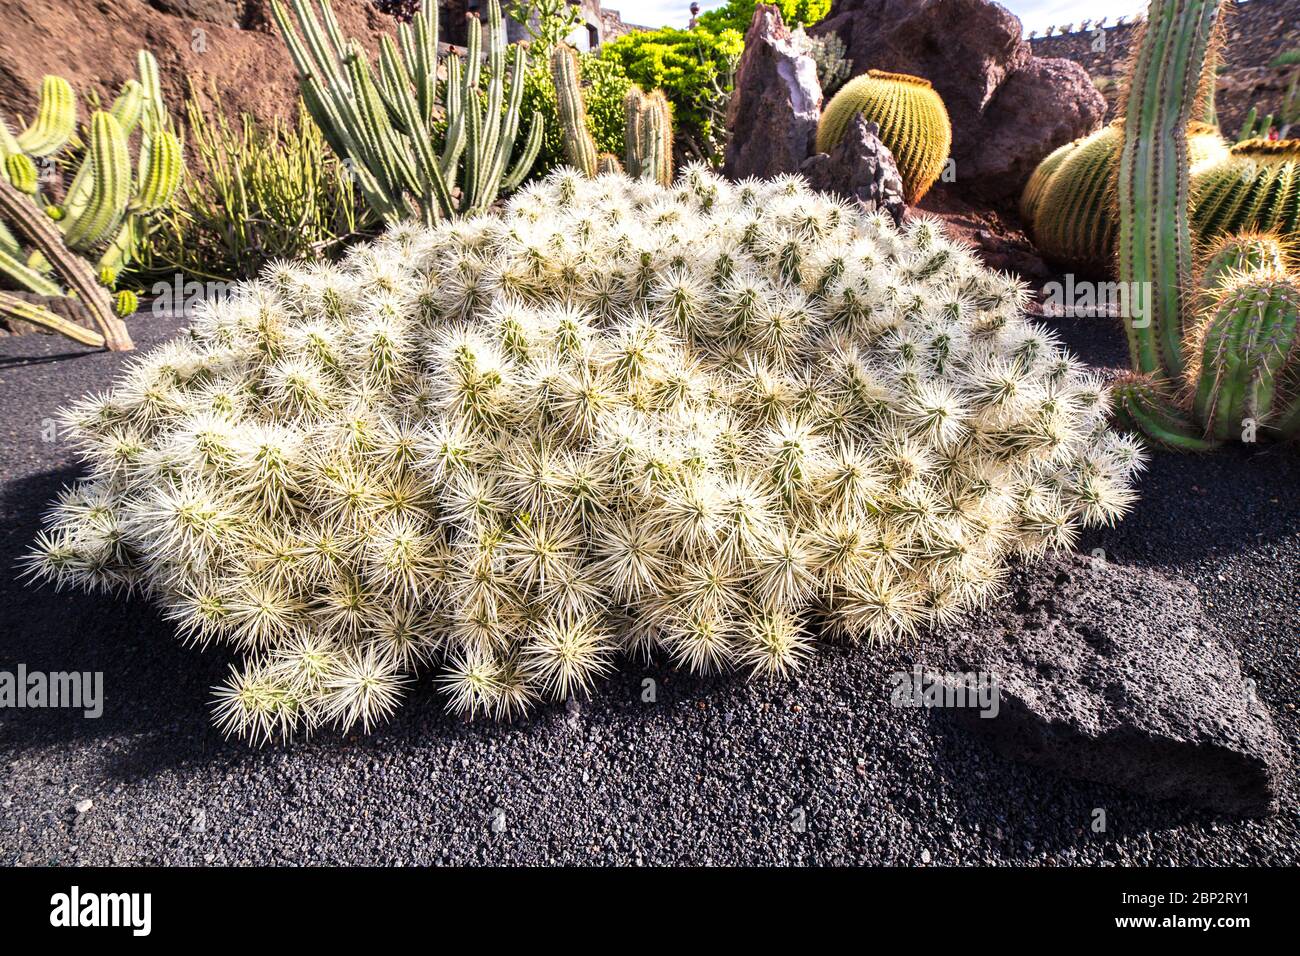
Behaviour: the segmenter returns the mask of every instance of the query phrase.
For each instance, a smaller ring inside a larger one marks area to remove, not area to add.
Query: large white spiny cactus
[[[331,722],[368,728],[391,712],[411,675],[434,665],[456,711],[506,716],[589,687],[625,653],[660,653],[693,670],[728,669],[779,676],[800,665],[821,633],[877,642],[908,635],[992,594],[1009,556],[1071,546],[1079,526],[1114,520],[1129,504],[1139,450],[1105,428],[1106,392],[1043,331],[1023,321],[1024,288],[982,267],[926,220],[898,231],[885,219],[809,191],[799,178],[732,184],[692,167],[672,190],[612,175],[589,180],[565,169],[516,195],[504,213],[424,228],[396,227],[337,266],[278,266],[196,320],[191,336],[139,359],[110,394],[85,400],[65,413],[91,473],[57,503],[29,563],[36,576],[85,587],[137,588],[163,603],[183,639],[234,643],[245,661],[217,695],[218,724],[257,739]]]

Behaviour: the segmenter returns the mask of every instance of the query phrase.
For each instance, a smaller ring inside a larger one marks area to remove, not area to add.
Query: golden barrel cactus
[[[846,84],[832,99],[823,114],[817,131],[816,146],[818,152],[828,152],[839,143],[852,120],[859,113],[879,126],[881,140],[892,153],[904,184],[905,199],[909,205],[919,201],[939,178],[949,155],[952,139],[951,123],[943,101],[927,80],[904,74],[871,70]]]

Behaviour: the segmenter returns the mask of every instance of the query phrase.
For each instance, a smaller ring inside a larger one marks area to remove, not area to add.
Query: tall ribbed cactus
[[[1202,251],[1197,271],[1199,287],[1192,287],[1191,184],[1184,121],[1195,106],[1196,78],[1216,24],[1221,0],[1151,0],[1148,26],[1134,59],[1119,176],[1119,274],[1143,300],[1127,322],[1133,371],[1114,388],[1117,419],[1166,446],[1181,450],[1202,450],[1235,438],[1252,442],[1259,431],[1289,438],[1300,432],[1300,275],[1286,270],[1289,249],[1274,236],[1255,233],[1227,236]],[[1209,198],[1203,194],[1196,199],[1201,213],[1207,213]],[[1246,204],[1267,204],[1268,196],[1247,197]]]
[[[672,109],[667,97],[659,89],[646,94],[636,85],[629,89],[624,101],[626,115],[625,142],[625,163],[627,174],[635,178],[650,180],[664,186],[671,185],[674,176]]]
[[[879,126],[881,140],[893,154],[903,181],[906,201],[910,204],[921,199],[941,175],[948,158],[952,139],[951,123],[943,101],[927,80],[910,75],[871,70],[845,84],[826,107],[817,129],[816,146],[817,152],[829,152],[839,143],[852,120],[859,113]]]
[[[399,25],[397,42],[387,35],[381,41],[380,70],[376,79],[361,44],[343,37],[329,0],[318,0],[319,18],[311,0],[291,0],[293,20],[279,0],[272,0],[273,13],[288,46],[308,109],[335,152],[349,162],[359,187],[374,211],[389,222],[414,217],[428,224],[451,216],[483,212],[503,193],[517,188],[531,167],[542,141],[542,119],[535,111],[521,149],[517,149],[526,58],[522,46],[513,45],[507,74],[506,36],[499,0],[487,2],[486,75],[483,68],[483,30],[477,17],[468,17],[467,53],[463,61],[454,53],[438,57],[438,10],[435,0],[424,0],[412,23]],[[479,81],[485,74],[486,93]]]
[[[1129,288],[1133,314],[1125,320],[1133,370],[1175,378],[1182,373],[1183,318],[1191,279],[1190,184],[1187,125],[1194,113],[1205,59],[1222,0],[1150,0],[1146,27],[1135,55],[1129,82],[1117,188],[1119,219],[1117,250],[1119,279]]]
[[[598,155],[594,140],[589,129],[584,99],[579,84],[577,54],[567,43],[558,43],[552,51],[551,64],[553,82],[557,96],[559,117],[562,125],[562,138],[566,160],[569,164],[589,177],[596,176],[598,168]]]
[[[182,146],[171,128],[158,80],[157,61],[145,50],[138,53],[139,80],[129,79],[109,110],[95,110],[85,133],[84,157],[65,191],[60,177],[53,184],[38,177],[34,157],[51,170],[56,156],[71,145],[77,122],[76,98],[68,81],[48,75],[43,82],[36,118],[30,127],[14,136],[0,118],[0,272],[17,285],[39,295],[61,296],[66,284],[84,304],[101,331],[96,333],[71,325],[51,311],[8,295],[0,301],[0,311],[53,329],[88,344],[128,350],[132,344],[104,287],[112,288],[122,267],[136,257],[146,236],[150,216],[171,201],[183,174]],[[138,132],[138,159],[131,160],[131,137]],[[116,311],[134,299],[121,297]]]

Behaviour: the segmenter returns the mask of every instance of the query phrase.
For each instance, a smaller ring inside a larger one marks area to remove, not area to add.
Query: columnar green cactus
[[[0,273],[30,292],[50,296],[65,295],[62,285],[49,274],[52,268],[83,301],[103,333],[90,341],[80,332],[73,338],[116,349],[131,348],[129,335],[115,315],[109,295],[96,286],[96,277],[106,277],[110,288],[121,269],[139,253],[150,216],[171,201],[183,174],[181,143],[172,131],[159,86],[156,61],[146,50],[138,54],[140,80],[128,80],[111,109],[94,111],[84,136],[85,156],[58,204],[45,194],[33,157],[48,165],[71,141],[77,125],[76,101],[68,82],[57,77],[45,77],[37,118],[30,127],[15,137],[0,119],[0,184],[7,188],[0,200]],[[21,316],[7,300],[2,311],[68,333],[67,323],[47,310],[23,308]],[[133,164],[129,143],[138,129],[138,160]]]
[[[672,184],[674,170],[672,149],[673,143],[671,105],[662,91],[656,90],[646,95],[638,86],[632,86],[625,97],[626,124],[625,137],[625,156],[627,173],[634,178],[652,181],[662,185]]]
[[[569,164],[589,177],[597,175],[598,157],[594,140],[589,130],[585,105],[578,79],[578,65],[576,52],[565,43],[559,43],[552,52],[551,63],[553,81],[556,92],[566,160]]]
[[[952,137],[951,123],[943,101],[927,80],[904,74],[871,70],[844,85],[825,109],[817,131],[816,150],[827,153],[842,139],[849,124],[858,113],[879,126],[881,140],[893,154],[903,181],[906,201],[910,204],[920,200],[939,178],[948,159]]]
[[[1192,240],[1190,228],[1190,181],[1187,127],[1194,113],[1204,62],[1222,0],[1151,0],[1144,32],[1134,58],[1128,88],[1117,192],[1119,215],[1117,258],[1119,279],[1132,291],[1133,310],[1125,320],[1132,369],[1144,373],[1161,372],[1172,379],[1183,372],[1182,324],[1192,271]]]
[[[376,80],[362,46],[344,38],[328,0],[319,0],[319,18],[310,0],[291,0],[293,20],[280,0],[272,0],[273,13],[288,46],[309,111],[336,153],[348,161],[364,196],[376,214],[391,222],[414,216],[425,223],[486,211],[502,192],[515,190],[532,166],[542,139],[542,119],[535,111],[521,149],[516,150],[526,61],[522,46],[513,45],[507,74],[506,36],[499,0],[488,1],[486,95],[481,90],[483,34],[479,19],[470,16],[466,57],[438,56],[438,12],[435,0],[424,0],[412,23],[399,25],[397,43],[388,35],[381,42],[380,73]]]
[[[1291,438],[1300,430],[1300,276],[1285,270],[1288,249],[1274,237],[1254,233],[1224,238],[1202,253],[1198,289],[1191,287],[1191,181],[1185,136],[1166,133],[1185,129],[1187,115],[1194,107],[1195,82],[1222,0],[1152,0],[1145,33],[1134,60],[1119,177],[1119,276],[1139,298],[1140,305],[1126,320],[1133,372],[1116,386],[1116,418],[1162,444],[1180,450],[1202,450],[1235,438],[1252,442],[1260,431]],[[1275,199],[1249,191],[1232,201],[1243,219]],[[1199,212],[1209,215],[1209,196],[1198,198]]]

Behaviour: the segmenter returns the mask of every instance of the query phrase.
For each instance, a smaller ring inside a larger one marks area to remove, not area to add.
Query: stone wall
[[[1300,48],[1300,0],[1246,0],[1232,3],[1227,11],[1227,34],[1223,60],[1228,69],[1220,76],[1215,103],[1223,129],[1235,133],[1250,106],[1258,106],[1260,113],[1279,112],[1292,69],[1271,68],[1267,64],[1282,51]],[[1037,56],[1066,58],[1085,66],[1108,101],[1108,119],[1114,116],[1119,105],[1120,88],[1136,24],[1131,22],[1083,27],[1085,20],[1074,24],[1058,26],[1053,37],[1030,37],[1031,46]],[[1060,34],[1061,26],[1071,26],[1071,33]]]

